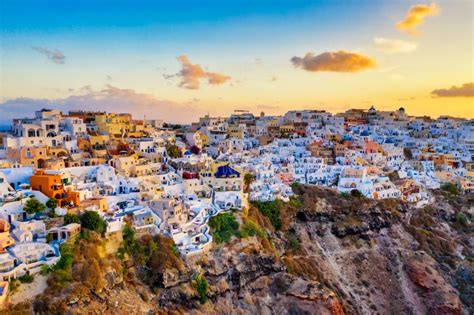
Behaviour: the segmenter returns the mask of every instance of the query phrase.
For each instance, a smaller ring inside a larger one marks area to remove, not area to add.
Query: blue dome
[[[186,151],[185,151],[184,155],[189,156],[187,155],[192,155],[192,153],[188,150]]]
[[[362,136],[369,136],[369,132],[366,130],[365,130],[359,135]]]
[[[387,138],[385,142],[386,143],[390,144],[394,144],[396,142],[391,138]]]
[[[240,173],[228,165],[226,165],[218,167],[217,171],[214,175],[218,178],[225,178],[236,177],[240,177]]]

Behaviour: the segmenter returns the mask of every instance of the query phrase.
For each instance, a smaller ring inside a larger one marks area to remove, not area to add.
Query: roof
[[[218,167],[217,171],[214,175],[218,178],[238,177],[240,177],[240,173],[228,165],[226,165]]]

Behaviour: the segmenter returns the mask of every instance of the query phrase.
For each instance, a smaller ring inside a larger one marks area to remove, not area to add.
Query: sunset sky
[[[235,109],[246,109],[256,113],[279,114],[292,109],[325,109],[335,113],[351,108],[367,108],[374,104],[377,109],[395,109],[403,105],[409,114],[438,116],[443,114],[474,118],[474,9],[472,0],[456,0],[429,2],[417,1],[198,1],[73,1],[14,1],[0,0],[1,51],[0,56],[0,119],[24,116],[42,107],[90,109],[132,113],[139,118],[160,118],[175,122],[192,122],[201,114],[227,115]]]

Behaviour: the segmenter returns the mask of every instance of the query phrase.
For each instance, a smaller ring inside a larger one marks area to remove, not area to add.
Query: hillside
[[[221,233],[223,243],[215,245],[211,252],[198,261],[184,262],[175,253],[169,239],[162,237],[137,238],[133,235],[126,235],[121,259],[105,254],[103,243],[98,236],[76,242],[70,277],[65,286],[60,285],[57,273],[51,272],[48,289],[33,302],[11,307],[10,311],[57,313],[136,314],[150,312],[164,313],[221,314],[363,314],[374,313],[389,314],[467,314],[474,311],[473,284],[473,230],[471,221],[474,203],[472,197],[457,196],[441,191],[435,192],[437,202],[423,209],[413,209],[396,200],[376,201],[364,198],[342,195],[334,191],[311,186],[293,187],[298,196],[289,202],[257,203],[244,213],[234,213],[221,220],[213,229],[215,235]],[[238,227],[232,223],[235,217]]]

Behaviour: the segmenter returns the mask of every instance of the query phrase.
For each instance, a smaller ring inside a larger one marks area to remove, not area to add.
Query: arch
[[[41,169],[45,167],[45,160],[43,159],[38,159],[37,162],[37,168]]]
[[[29,137],[36,137],[36,132],[35,130],[31,128],[30,130],[29,128],[27,132],[28,136]]]

